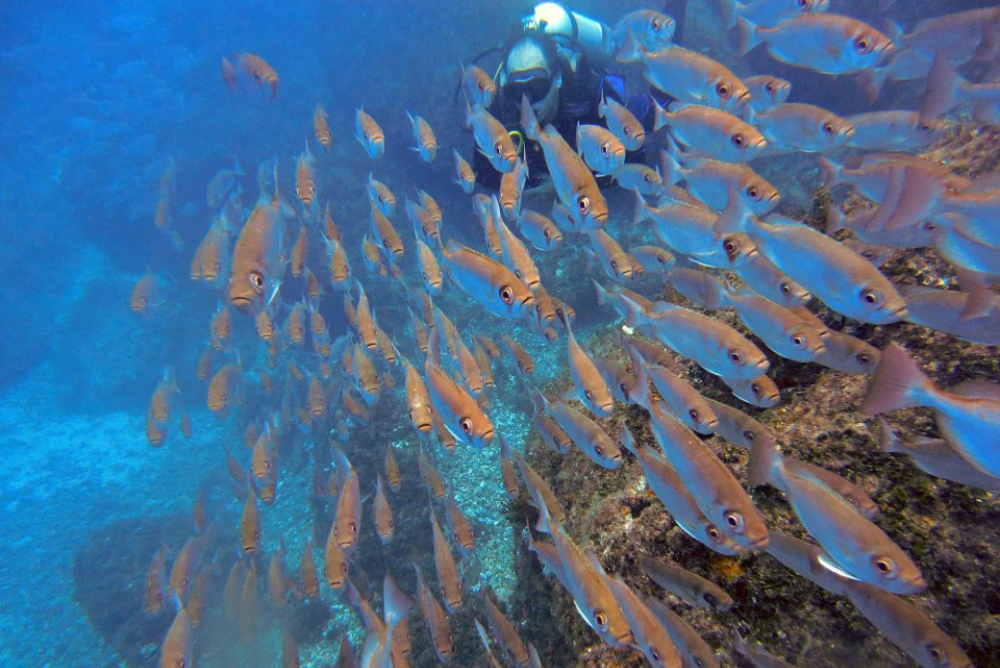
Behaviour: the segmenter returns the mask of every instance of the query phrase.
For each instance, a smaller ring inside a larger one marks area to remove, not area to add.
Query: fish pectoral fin
[[[817,560],[819,564],[831,572],[842,577],[855,581],[860,581],[860,579],[846,571],[837,564],[825,553],[818,556]]]
[[[584,612],[580,606],[578,601],[574,600],[574,605],[578,613],[586,624],[596,632],[599,632],[592,622]]]

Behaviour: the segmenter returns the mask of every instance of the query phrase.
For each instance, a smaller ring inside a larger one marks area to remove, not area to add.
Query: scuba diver
[[[547,178],[548,171],[539,145],[525,138],[519,124],[522,95],[528,98],[542,127],[552,124],[575,150],[577,124],[604,125],[597,111],[602,98],[612,99],[624,105],[650,130],[653,122],[653,105],[648,95],[635,96],[626,100],[624,76],[606,72],[604,66],[613,60],[609,52],[610,28],[592,19],[567,10],[557,3],[547,2],[536,6],[533,13],[525,17],[502,48],[503,58],[495,76],[497,95],[489,110],[509,132],[522,152],[528,167],[526,190],[542,184]],[[499,187],[501,176],[478,150],[474,152],[473,167],[480,185],[493,191]],[[639,151],[628,156],[628,162],[643,161],[643,153]],[[598,181],[601,186],[610,185],[610,177],[603,177]]]

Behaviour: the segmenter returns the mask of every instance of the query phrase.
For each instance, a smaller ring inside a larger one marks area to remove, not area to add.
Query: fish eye
[[[703,596],[703,600],[707,603],[714,608],[718,603],[717,597],[710,593],[705,593]]]
[[[931,657],[939,665],[947,665],[947,655],[941,648],[936,645],[930,645],[927,650]]]
[[[863,365],[869,365],[873,363],[872,356],[868,353],[864,352],[860,353],[856,356],[857,361]]]
[[[746,141],[742,134],[738,133],[731,137],[732,144],[738,148],[742,148],[746,145]]]
[[[607,142],[601,145],[601,152],[604,157],[607,157],[609,154],[609,146]]]
[[[689,411],[689,415],[692,421],[692,422],[697,423],[699,422],[700,415],[698,411],[696,409],[692,409]]]
[[[340,565],[341,565],[341,572],[346,574],[347,570],[347,563],[346,561],[342,561]]]
[[[630,127],[626,126],[625,125],[622,129],[623,134],[627,137],[629,137],[631,133]]]
[[[729,527],[738,533],[742,533],[744,526],[744,520],[743,515],[735,511],[730,511],[726,513],[724,517]]]
[[[659,663],[661,658],[659,651],[654,647],[650,646],[649,648],[650,655],[654,661],[654,662]]]
[[[629,393],[628,386],[623,382],[624,383],[620,383],[619,388],[624,396],[625,396],[627,400],[629,397]]]
[[[593,394],[591,391],[587,390],[584,394],[585,394],[585,398],[589,401],[593,401]]]
[[[647,184],[652,185],[653,181],[652,177],[648,175],[644,175],[643,179]]]
[[[508,285],[504,285],[499,289],[498,293],[501,299],[504,303],[509,305],[513,303],[514,299],[514,293],[512,288]]]
[[[765,86],[765,90],[769,93],[771,94],[775,93],[776,89],[776,88],[773,82],[769,81]]]
[[[263,275],[255,271],[251,272],[249,277],[252,286],[258,293],[263,291],[264,287],[264,280]]]
[[[609,265],[610,263],[610,266],[614,272],[617,272],[617,264],[616,260],[610,260]]]
[[[352,522],[350,523],[349,524],[349,530],[350,528],[352,534],[355,535],[357,534],[357,527],[356,523]]]
[[[607,623],[607,619],[605,615],[602,611],[595,611],[594,616],[594,620],[598,627],[604,628]]]
[[[551,232],[547,229],[543,231],[543,235],[547,242],[551,240]]]
[[[791,287],[787,282],[783,282],[780,287],[782,293],[786,295],[791,294],[792,290],[791,291]]]
[[[503,146],[501,142],[497,142],[495,145],[494,149],[497,155],[498,156],[502,157],[503,155]]]
[[[654,18],[651,22],[651,27],[654,32],[658,32],[662,29],[662,24],[658,18]]]
[[[744,354],[739,350],[734,348],[729,350],[728,355],[729,360],[736,365],[741,366],[745,363]]]
[[[713,541],[717,542],[721,542],[721,533],[715,525],[706,525],[706,533]]]
[[[604,453],[603,448],[600,446],[595,446],[594,449],[595,454],[599,457],[602,457]]]
[[[472,420],[469,418],[463,418],[460,422],[460,426],[464,432],[468,435],[472,434],[474,427]]]
[[[876,307],[881,306],[883,299],[882,295],[880,292],[873,290],[868,290],[862,293],[862,298],[868,305]]]
[[[716,92],[719,97],[724,98],[728,98],[730,93],[730,89],[728,85],[724,82],[719,82],[716,87]]]
[[[812,0],[799,0],[799,5],[800,9],[804,12],[808,12],[811,8]]]
[[[830,135],[834,135],[834,126],[828,122],[823,125],[822,129],[825,134]]]
[[[586,196],[583,196],[578,199],[578,208],[581,214],[585,215],[589,213],[591,204],[590,202],[590,198]]]
[[[757,187],[750,185],[746,190],[746,194],[750,199],[755,201],[759,201],[761,197],[761,193]]]
[[[752,443],[755,439],[755,433],[751,430],[746,430],[743,432],[743,436],[747,441]]]
[[[698,668],[704,668],[704,661],[699,658],[695,657],[695,663]]]
[[[735,240],[729,239],[724,242],[724,249],[727,255],[732,256],[736,254],[739,249],[739,245]]]
[[[873,564],[880,575],[893,576],[896,574],[896,565],[893,559],[885,556],[877,557],[873,560]]]
[[[760,397],[762,393],[760,385],[755,382],[750,385],[751,391],[755,397]]]
[[[862,54],[867,54],[872,50],[873,44],[872,40],[868,35],[857,37],[854,43],[854,46],[857,51]]]
[[[795,346],[800,349],[804,348],[806,342],[803,336],[797,335],[799,336],[793,336],[792,341]]]

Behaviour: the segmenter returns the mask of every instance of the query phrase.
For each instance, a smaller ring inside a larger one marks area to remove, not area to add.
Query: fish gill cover
[[[1000,564],[995,551],[1000,505],[1000,392],[997,388],[1000,162],[996,73],[1000,55],[1000,11],[994,3],[872,0],[673,0],[663,3],[201,3],[35,3],[1,8],[0,255],[7,279],[0,295],[0,442],[5,550],[0,591],[0,665],[455,665],[636,666],[641,665],[1000,666]]]

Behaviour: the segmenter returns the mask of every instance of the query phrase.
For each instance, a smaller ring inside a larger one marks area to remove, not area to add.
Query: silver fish
[[[862,412],[875,415],[914,406],[926,406],[934,409],[938,429],[946,440],[950,443],[969,461],[991,476],[1000,477],[1000,457],[996,457],[996,436],[1000,431],[1000,386],[984,381],[972,381],[958,385],[950,391],[939,389],[921,370],[918,364],[899,346],[890,343],[882,352],[878,367],[861,408]]]
[[[724,590],[714,583],[692,572],[661,559],[654,559],[647,557],[642,557],[640,561],[642,568],[651,579],[662,588],[688,603],[692,605],[717,611],[728,611],[733,605],[734,601]]]

